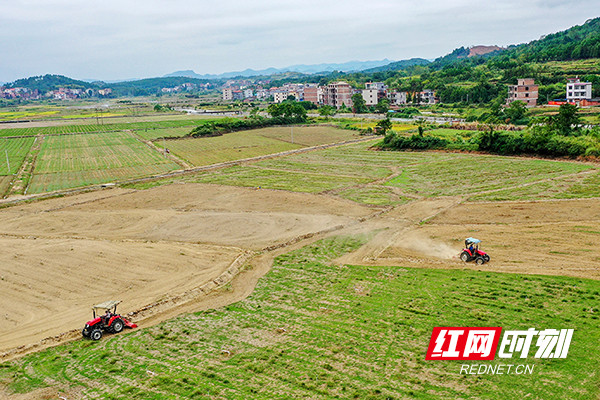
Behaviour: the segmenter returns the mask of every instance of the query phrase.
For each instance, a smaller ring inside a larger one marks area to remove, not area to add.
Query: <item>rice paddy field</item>
[[[150,128],[136,129],[135,133],[141,137],[146,140],[155,140],[163,138],[181,137],[185,136],[190,133],[193,127],[188,126],[181,127],[161,128]]]
[[[36,193],[83,186],[163,173],[179,168],[179,166],[159,153],[139,141],[129,133],[125,132],[109,132],[111,133],[75,135],[47,136],[42,144],[33,173],[28,193]]]
[[[35,140],[36,139],[32,137],[30,138],[0,139],[0,176],[4,176],[14,174],[18,171],[21,166],[31,147]]]
[[[124,130],[142,130],[164,128],[189,127],[189,131],[198,124],[198,121],[193,119],[184,119],[180,120],[149,121],[137,122],[129,122],[113,123],[109,121],[103,120],[101,124],[97,124],[95,120],[89,120],[87,124],[78,124],[68,125],[56,124],[49,126],[40,127],[36,126],[23,128],[14,128],[0,129],[0,137],[19,136],[29,136],[70,134],[104,132]]]

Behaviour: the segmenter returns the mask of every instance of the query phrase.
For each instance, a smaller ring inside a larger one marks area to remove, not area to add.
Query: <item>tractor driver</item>
[[[469,250],[472,256],[473,254],[474,256],[474,247],[472,242],[469,246]]]

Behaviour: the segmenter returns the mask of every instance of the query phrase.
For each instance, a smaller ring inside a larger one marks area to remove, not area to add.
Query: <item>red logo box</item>
[[[426,356],[426,360],[493,360],[495,356],[502,328],[500,327],[434,327]]]

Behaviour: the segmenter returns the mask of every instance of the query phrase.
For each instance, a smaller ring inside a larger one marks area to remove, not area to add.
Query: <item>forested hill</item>
[[[97,85],[60,75],[54,75],[48,74],[41,76],[36,76],[27,78],[19,79],[11,83],[6,84],[7,87],[24,87],[33,90],[37,90],[42,93],[52,90],[58,89],[59,87],[75,89],[86,89],[92,87],[96,89]]]
[[[211,81],[204,79],[200,79],[184,77],[169,77],[151,78],[132,81],[127,81],[108,84],[100,81],[94,82],[87,82],[74,79],[60,75],[47,75],[20,79],[5,85],[8,87],[22,87],[38,91],[43,94],[49,91],[61,88],[82,89],[96,89],[109,87],[112,88],[116,96],[139,95],[153,95],[160,91],[163,87],[174,87],[186,83],[190,83],[198,85],[202,85],[208,82],[215,84],[222,84],[222,81]]]
[[[513,58],[518,58],[526,62],[564,61],[594,58],[600,58],[600,17],[586,21],[583,25],[575,26],[567,30],[547,35],[538,40],[527,43],[511,47],[501,55]]]

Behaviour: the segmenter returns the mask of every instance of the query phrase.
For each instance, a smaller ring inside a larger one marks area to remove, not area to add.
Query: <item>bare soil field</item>
[[[163,186],[143,191],[114,189],[49,200],[0,210],[0,242],[4,250],[0,255],[0,310],[0,353],[19,346],[30,345],[52,336],[81,327],[91,316],[90,306],[108,299],[123,300],[122,313],[138,310],[147,305],[174,298],[219,278],[238,257],[267,248],[275,248],[297,238],[355,223],[362,217],[372,214],[374,210],[343,200],[314,195],[197,184]]]
[[[391,212],[369,222],[373,228],[381,230],[369,243],[338,261],[347,263],[375,265],[398,265],[446,268],[465,268],[503,272],[569,276],[596,279],[600,279],[600,199],[563,200],[530,202],[462,203],[459,197],[419,201],[398,207]],[[463,239],[471,236],[483,240],[482,249],[491,255],[491,262],[482,266],[462,262],[457,258],[464,245]]]
[[[161,186],[141,191],[116,188],[43,201],[0,210],[0,242],[6,250],[0,256],[0,288],[5,296],[1,297],[0,352],[36,343],[45,338],[78,328],[90,317],[90,305],[109,299],[124,300],[122,312],[138,311],[148,305],[162,303],[158,311],[137,314],[133,319],[145,326],[196,309],[200,303],[178,303],[174,299],[222,277],[234,262],[245,256],[244,263],[254,268],[234,278],[229,292],[212,293],[209,304],[227,304],[230,298],[240,299],[248,295],[258,280],[268,269],[273,255],[288,249],[300,240],[314,236],[366,233],[371,239],[357,250],[338,259],[336,263],[456,269],[467,268],[503,272],[561,275],[600,279],[600,199],[479,203],[465,202],[462,196],[421,199],[393,207],[367,207],[326,194],[317,195],[282,191],[189,183]],[[483,240],[483,249],[491,254],[492,261],[482,267],[458,261],[464,238],[473,235]]]

